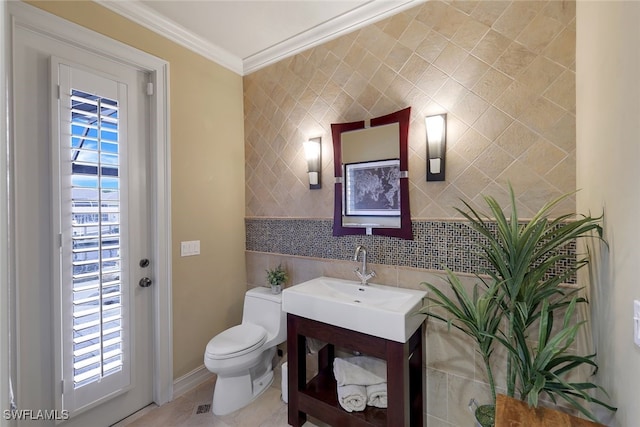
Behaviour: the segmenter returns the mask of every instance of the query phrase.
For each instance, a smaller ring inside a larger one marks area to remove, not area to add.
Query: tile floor
[[[203,413],[198,413],[199,406],[211,404],[213,391],[215,383],[215,376],[169,403],[162,406],[151,405],[111,427],[201,427],[205,426],[218,427],[287,427],[287,404],[281,399],[281,363],[278,364],[274,370],[274,380],[272,385],[257,399],[246,407],[225,416],[216,416],[210,411]],[[304,427],[326,427],[327,425],[310,417]]]

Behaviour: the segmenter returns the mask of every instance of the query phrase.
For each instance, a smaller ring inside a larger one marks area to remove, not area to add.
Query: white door
[[[14,161],[16,178],[15,189],[17,324],[17,396],[20,409],[56,410],[46,413],[50,424],[58,421],[70,426],[107,426],[153,402],[152,283],[143,279],[151,276],[153,262],[149,215],[149,104],[146,92],[148,77],[145,73],[20,27],[14,34],[14,95],[15,143]],[[23,424],[43,425],[43,419],[27,420]]]
[[[59,269],[56,274],[54,319],[59,322],[55,339],[60,348],[56,353],[60,361],[56,364],[63,382],[61,399],[57,406],[72,416],[124,393],[110,414],[119,413],[118,419],[152,402],[151,365],[148,358],[152,355],[150,309],[150,248],[148,231],[147,184],[148,111],[144,90],[148,78],[143,73],[111,66],[109,71],[118,72],[113,77],[104,74],[106,70],[85,69],[66,60],[51,58],[52,85],[54,89],[53,128],[53,176],[54,234],[59,236],[54,267]],[[135,346],[140,347],[137,360]]]

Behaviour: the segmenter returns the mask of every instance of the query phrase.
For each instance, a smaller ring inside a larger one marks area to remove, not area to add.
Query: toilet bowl
[[[276,350],[276,346],[286,340],[286,315],[281,308],[281,295],[272,293],[269,288],[253,288],[245,294],[242,323],[226,330],[212,338],[207,345],[204,357],[204,363],[208,370],[217,375],[213,397],[212,410],[215,415],[225,415],[245,406],[255,399],[270,386],[273,380],[273,360]]]

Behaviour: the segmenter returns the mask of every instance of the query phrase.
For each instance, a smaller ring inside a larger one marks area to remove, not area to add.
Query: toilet
[[[244,301],[242,323],[226,330],[212,338],[207,345],[204,357],[204,363],[208,370],[217,375],[213,397],[212,410],[215,415],[225,415],[246,406],[270,386],[273,380],[273,368],[272,363],[276,350],[276,346],[286,340],[286,313],[281,310],[282,294],[272,294],[271,288],[259,287],[246,292]]]

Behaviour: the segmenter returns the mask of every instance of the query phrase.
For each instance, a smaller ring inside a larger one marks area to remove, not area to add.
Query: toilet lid
[[[250,323],[246,323],[232,327],[222,332],[209,341],[206,350],[208,356],[216,358],[225,358],[231,356],[238,356],[249,352],[262,345],[266,340],[267,333],[263,327]]]

